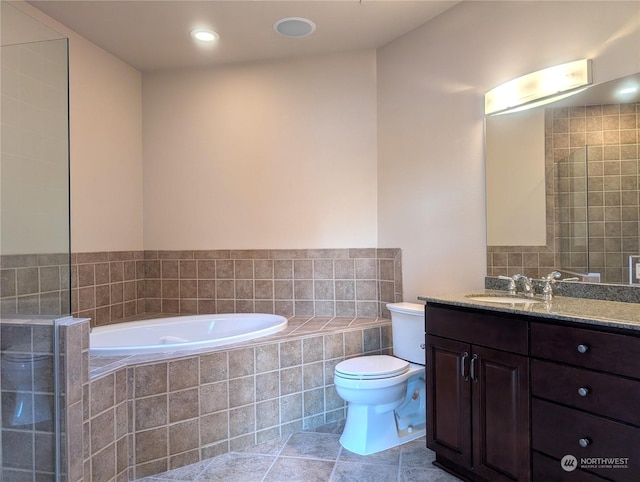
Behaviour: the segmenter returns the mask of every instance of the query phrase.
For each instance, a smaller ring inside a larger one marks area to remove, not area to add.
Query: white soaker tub
[[[236,313],[228,314],[192,315],[151,319],[92,328],[90,335],[90,356],[117,356],[156,353],[163,353],[221,346],[273,334],[283,330],[287,327],[288,321],[285,317],[271,314]]]

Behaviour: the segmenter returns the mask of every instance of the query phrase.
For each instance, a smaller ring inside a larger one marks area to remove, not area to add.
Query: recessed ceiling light
[[[315,31],[316,27],[315,23],[306,18],[298,17],[288,17],[279,20],[274,23],[273,27],[275,31],[285,36],[292,37],[304,37],[310,35]]]
[[[195,29],[190,32],[190,34],[194,39],[205,42],[212,42],[219,39],[219,34],[212,30],[208,29]]]

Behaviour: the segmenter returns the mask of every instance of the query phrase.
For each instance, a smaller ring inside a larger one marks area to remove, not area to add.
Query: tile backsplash
[[[144,293],[146,271],[143,251],[123,251],[119,252],[106,252],[78,253],[72,255],[72,296],[72,316],[83,318],[91,318],[93,326],[116,322],[145,312]]]
[[[6,255],[0,256],[0,312],[4,315],[32,315],[36,314],[47,315],[68,315],[70,311],[70,285],[69,254],[26,254],[24,255]]]
[[[315,316],[376,317],[383,313],[383,304],[402,299],[400,249],[328,249],[324,250],[227,250],[205,251],[145,251],[145,312],[152,312],[192,314],[197,313],[253,312],[275,313],[285,316]]]
[[[251,312],[275,313],[285,316],[325,316],[366,317],[389,316],[384,304],[402,300],[401,249],[358,248],[354,249],[236,250],[169,251],[129,251],[78,253],[71,254],[71,275],[68,268],[68,255],[16,255],[0,257],[0,301],[3,315],[20,314],[68,314],[70,304],[72,316],[91,319],[93,326],[121,321],[146,313],[166,313],[185,314]]]

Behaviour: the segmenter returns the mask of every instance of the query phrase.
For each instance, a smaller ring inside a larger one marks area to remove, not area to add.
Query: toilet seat
[[[409,371],[410,364],[406,361],[398,358],[386,355],[373,355],[353,358],[338,363],[335,368],[335,375],[345,379],[354,380],[375,380],[391,378],[401,375]]]

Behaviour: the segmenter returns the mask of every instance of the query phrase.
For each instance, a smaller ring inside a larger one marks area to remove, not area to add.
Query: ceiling
[[[30,0],[29,3],[140,71],[201,67],[237,62],[269,60],[380,47],[410,31],[455,5],[458,1],[410,0],[326,0],[312,1],[300,0],[278,1],[257,0],[195,1],[184,0],[162,1],[150,0],[128,1],[106,0]],[[318,26],[311,36],[299,38],[287,38],[273,31],[273,24],[283,17],[307,17]],[[196,27],[209,27],[220,34],[220,40],[206,47],[197,44],[188,33]]]

